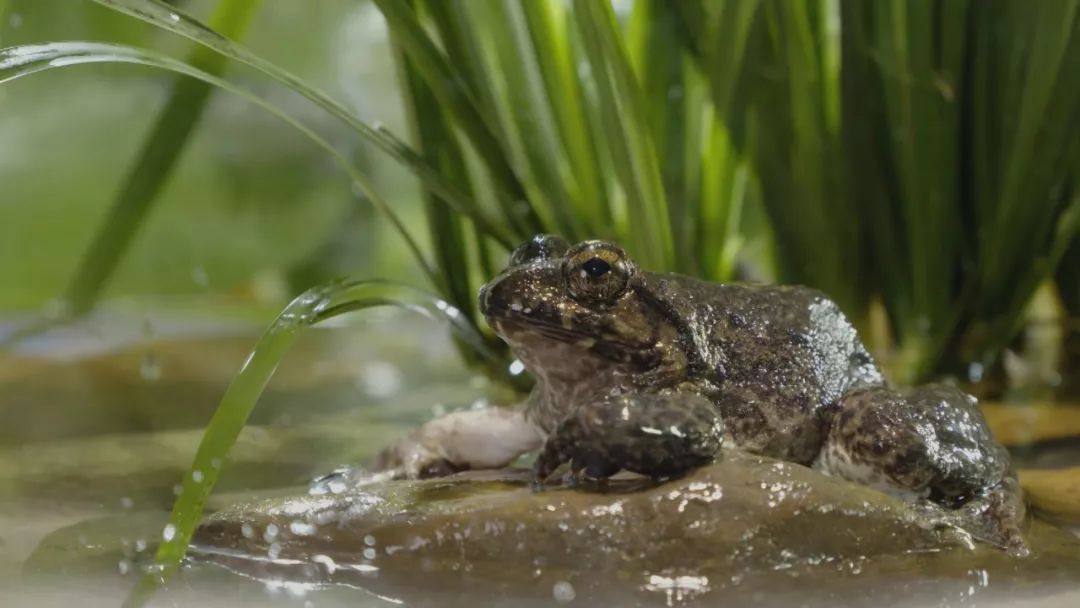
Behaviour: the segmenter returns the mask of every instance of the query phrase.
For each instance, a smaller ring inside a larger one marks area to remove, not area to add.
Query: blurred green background
[[[266,294],[279,306],[281,298],[329,276],[378,272],[392,275],[411,272],[398,241],[386,234],[364,200],[352,192],[349,181],[322,152],[291,127],[232,95],[216,94],[109,284],[104,296],[217,294],[248,291],[253,284],[277,286]],[[0,86],[0,285],[0,311],[36,311],[63,293],[92,237],[105,223],[106,214],[169,92],[173,76],[162,71],[133,66],[98,65],[47,72]],[[374,9],[365,3],[329,0],[311,3],[269,2],[255,17],[247,43],[267,59],[293,70],[348,104],[363,116],[400,126],[402,117],[384,31],[372,22]],[[183,55],[189,45],[170,35],[88,2],[64,0],[18,0],[0,4],[0,46],[63,40],[98,40],[135,44]],[[321,127],[375,176],[386,195],[418,212],[416,186],[391,163],[373,156],[311,104],[242,71],[235,78]],[[184,9],[207,15],[215,2],[186,2]]]

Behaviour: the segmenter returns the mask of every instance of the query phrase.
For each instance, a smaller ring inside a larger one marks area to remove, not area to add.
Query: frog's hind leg
[[[856,392],[842,399],[832,419],[825,443],[814,464],[815,468],[830,475],[869,485],[919,504],[934,503],[945,509],[928,509],[940,514],[935,521],[956,525],[977,538],[1020,554],[1027,552],[1020,530],[1025,516],[1025,508],[1006,450],[994,441],[974,398],[953,387],[941,385],[929,385],[906,390],[872,388]]]
[[[718,409],[712,402],[697,394],[671,393],[667,394],[633,394],[616,396],[579,406],[560,423],[548,438],[534,465],[535,484],[537,488],[563,463],[570,462],[572,470],[583,471],[589,477],[603,479],[623,469],[656,478],[674,477],[709,462],[718,454],[722,443],[724,426]]]

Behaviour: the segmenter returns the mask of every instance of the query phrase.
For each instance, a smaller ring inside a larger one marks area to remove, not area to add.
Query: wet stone
[[[614,479],[605,487],[582,486],[531,492],[526,471],[470,472],[443,479],[381,483],[334,494],[272,498],[233,505],[209,517],[197,533],[192,553],[196,566],[219,566],[258,580],[299,582],[321,586],[352,586],[414,606],[479,605],[625,605],[750,604],[756,596],[783,603],[785,597],[799,605],[885,605],[895,602],[957,598],[957,604],[1036,593],[1046,596],[1080,584],[1080,542],[1069,534],[1042,522],[1033,522],[1027,531],[1034,551],[1029,558],[1015,559],[988,545],[970,545],[962,532],[929,527],[904,504],[871,489],[822,476],[804,467],[731,452],[720,462],[663,485],[640,479]]]

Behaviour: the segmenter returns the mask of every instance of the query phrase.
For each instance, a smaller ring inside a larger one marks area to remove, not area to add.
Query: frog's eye
[[[568,253],[564,265],[564,273],[568,289],[573,297],[580,300],[605,301],[614,300],[624,293],[635,268],[622,250],[612,244],[596,241],[581,243]]]

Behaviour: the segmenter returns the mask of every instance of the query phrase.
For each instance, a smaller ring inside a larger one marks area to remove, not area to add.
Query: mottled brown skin
[[[539,236],[515,250],[508,268],[481,290],[480,310],[538,380],[526,404],[525,417],[547,438],[534,467],[539,484],[564,462],[592,477],[604,478],[622,469],[661,478],[679,475],[716,457],[725,441],[737,448],[806,465],[914,499],[927,499],[955,511],[959,524],[977,537],[1022,553],[1025,547],[1018,528],[1024,513],[1006,452],[993,441],[973,398],[954,388],[934,385],[900,392],[886,387],[879,369],[838,307],[822,293],[805,287],[714,284],[686,277],[640,271],[617,245],[591,240],[572,247],[557,237]]]

